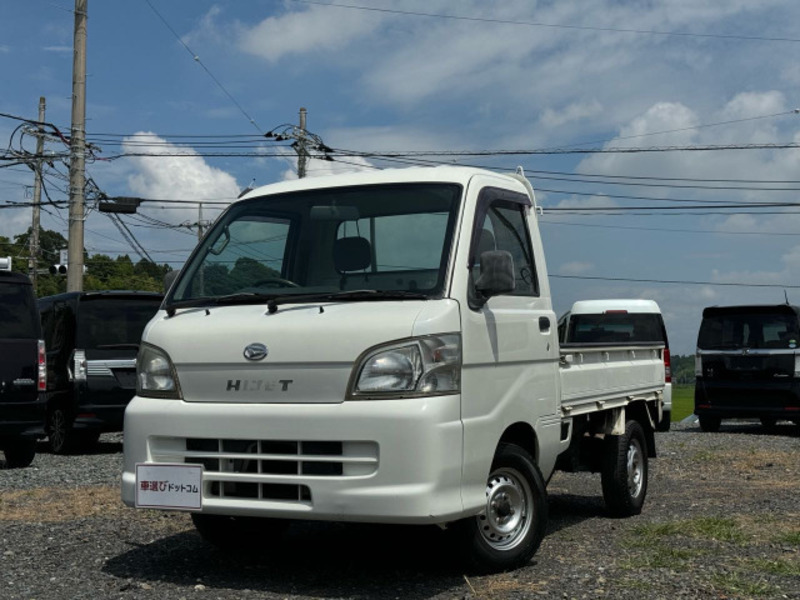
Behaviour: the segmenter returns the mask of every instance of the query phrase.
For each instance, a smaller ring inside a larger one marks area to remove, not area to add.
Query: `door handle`
[[[545,332],[549,330],[550,328],[550,319],[545,316],[541,316],[543,317],[539,317],[539,328],[541,332]]]

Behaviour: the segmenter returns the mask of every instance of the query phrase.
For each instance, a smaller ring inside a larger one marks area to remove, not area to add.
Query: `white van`
[[[559,319],[558,328],[561,345],[578,344],[582,346],[589,344],[616,345],[631,343],[636,344],[651,342],[664,345],[665,377],[663,416],[658,425],[658,431],[669,431],[671,419],[671,374],[668,338],[659,306],[655,301],[643,299],[604,299],[602,300],[583,300],[575,302],[570,310]]]

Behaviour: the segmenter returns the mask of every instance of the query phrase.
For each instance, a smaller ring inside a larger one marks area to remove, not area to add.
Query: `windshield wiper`
[[[387,290],[362,289],[356,290],[315,294],[304,294],[276,296],[269,299],[267,303],[269,314],[276,313],[278,305],[287,303],[329,301],[362,301],[406,299],[428,299],[428,295],[423,293],[403,290]]]
[[[273,298],[274,294],[263,294],[251,292],[242,292],[216,297],[207,297],[183,300],[170,303],[165,308],[169,317],[174,316],[177,308],[217,306],[231,304],[238,304],[259,303]]]

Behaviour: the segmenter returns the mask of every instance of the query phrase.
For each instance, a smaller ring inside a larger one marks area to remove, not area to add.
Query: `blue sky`
[[[259,136],[283,123],[297,124],[299,107],[308,108],[307,128],[332,148],[363,152],[456,151],[424,159],[507,170],[523,165],[545,210],[541,220],[556,312],[561,313],[580,298],[637,297],[656,299],[664,311],[674,353],[691,354],[704,305],[784,301],[784,286],[793,302],[799,303],[800,261],[800,217],[793,207],[736,207],[739,203],[795,202],[800,182],[800,149],[784,148],[665,152],[670,147],[781,145],[800,143],[800,66],[798,62],[800,5],[796,0],[655,1],[389,0],[308,1],[294,0],[90,0],[88,30],[87,133],[99,145],[87,173],[107,195],[226,202],[254,180],[257,186],[295,176],[295,154],[284,144],[279,148]],[[68,133],[70,123],[73,17],[71,0],[0,0],[0,112],[35,119],[40,95],[47,100],[47,120]],[[156,262],[180,266],[196,241],[196,228],[163,226],[196,223],[197,207],[147,203],[126,224]],[[138,256],[107,217],[90,206],[85,224],[88,251]],[[24,166],[0,169],[0,205],[29,201],[32,176]],[[340,155],[337,162],[310,161],[309,175],[391,165],[387,161]],[[557,149],[655,149],[651,152],[469,156],[465,152]],[[15,236],[30,226],[30,208],[0,210],[0,235]],[[246,156],[203,156],[203,142],[247,139]],[[48,209],[41,226],[67,234],[66,209]],[[66,186],[53,172],[47,187],[54,200],[64,199]],[[0,117],[0,139],[5,146],[19,122]],[[163,156],[180,143],[189,157]],[[213,218],[216,205],[206,204],[203,217]],[[53,140],[46,149],[62,153],[64,146]],[[136,150],[161,156],[123,156]],[[33,151],[30,135],[22,142]]]

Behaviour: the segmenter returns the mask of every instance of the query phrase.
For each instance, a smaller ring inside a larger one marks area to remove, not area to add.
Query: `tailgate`
[[[36,402],[38,396],[37,382],[38,378],[38,341],[34,339],[0,339],[0,399],[0,403]]]

